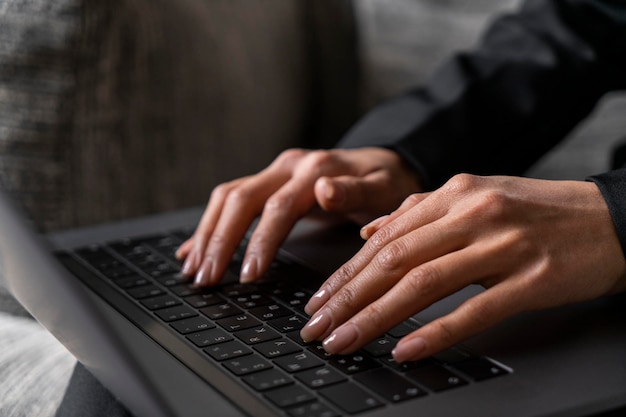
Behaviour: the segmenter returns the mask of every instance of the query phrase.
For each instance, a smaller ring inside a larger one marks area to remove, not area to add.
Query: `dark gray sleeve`
[[[428,189],[436,188],[456,173],[463,172],[486,175],[495,174],[521,175],[533,163],[560,140],[581,120],[590,113],[597,101],[605,92],[626,87],[626,2],[606,0],[529,0],[517,13],[502,17],[492,24],[475,50],[454,56],[438,70],[427,84],[379,106],[364,117],[339,143],[340,147],[382,146],[396,150],[421,174]]]

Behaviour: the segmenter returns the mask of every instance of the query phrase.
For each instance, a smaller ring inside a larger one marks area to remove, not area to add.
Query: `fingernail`
[[[348,323],[335,330],[328,338],[324,340],[323,345],[327,353],[334,354],[341,353],[352,345],[358,338],[358,328],[352,323]]]
[[[372,221],[366,225],[361,228],[360,233],[361,238],[365,240],[369,239],[375,232],[379,226],[385,219],[389,217],[389,215],[384,215]]]
[[[192,275],[192,263],[190,258],[188,257],[185,261],[182,268],[181,272],[183,275],[188,276]]]
[[[301,331],[300,334],[303,340],[307,342],[311,341],[316,340],[326,332],[331,324],[330,315],[327,311],[323,311],[311,318],[311,319],[304,327]]]
[[[420,359],[421,354],[426,351],[427,345],[426,340],[420,337],[416,337],[408,340],[401,340],[392,351],[392,355],[394,359],[397,363],[401,363],[407,361]]]
[[[256,258],[251,256],[246,259],[243,264],[240,275],[240,283],[249,283],[253,281],[257,278],[257,262]]]
[[[323,288],[313,295],[307,303],[304,309],[307,314],[311,316],[316,312],[328,301],[329,297],[329,290]]]
[[[212,270],[212,262],[207,259],[201,266],[197,272],[194,281],[194,286],[201,286],[207,284],[210,279],[210,275]]]

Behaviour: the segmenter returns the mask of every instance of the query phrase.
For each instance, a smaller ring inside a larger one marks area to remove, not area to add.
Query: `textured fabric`
[[[0,312],[0,417],[48,417],[54,414],[61,400],[76,360],[49,333],[33,320]]]
[[[69,173],[69,142],[71,134],[75,61],[73,53],[80,17],[80,13],[75,0],[28,0],[20,1],[0,0],[0,181],[18,197],[43,227],[67,223],[69,215],[63,204],[70,198]]]

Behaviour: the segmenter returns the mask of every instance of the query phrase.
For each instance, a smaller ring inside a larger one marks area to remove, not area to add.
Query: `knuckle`
[[[376,265],[378,265],[379,269],[387,272],[400,270],[404,264],[404,255],[406,250],[403,244],[399,241],[392,241],[379,251],[375,258]]]
[[[237,205],[244,205],[248,203],[251,199],[253,197],[251,192],[245,187],[238,187],[228,192],[227,199],[228,202]]]
[[[375,329],[379,334],[382,329],[386,329],[388,327],[386,309],[382,306],[377,303],[373,303],[368,306],[364,312],[365,317],[367,317],[367,324],[370,328]]]
[[[302,159],[308,152],[307,150],[296,148],[293,148],[282,151],[276,159],[275,162],[278,166],[290,165]]]
[[[457,337],[452,325],[444,318],[439,318],[431,323],[442,344],[446,346],[450,346],[456,343]]]
[[[290,195],[282,193],[284,194],[275,194],[270,197],[267,201],[265,205],[265,209],[274,212],[282,212],[289,211],[293,205],[293,197]]]
[[[212,190],[211,195],[211,199],[222,199],[226,197],[226,196],[229,192],[230,188],[230,184],[227,183],[223,183],[218,185]]]
[[[209,242],[209,246],[215,248],[224,246],[226,242],[226,237],[220,233],[215,233],[210,237]]]
[[[479,179],[477,176],[469,174],[464,173],[462,174],[458,174],[454,176],[444,184],[443,189],[448,193],[455,194],[459,194],[464,193],[469,190],[477,186]]]
[[[377,230],[370,238],[366,243],[367,247],[372,251],[377,252],[383,249],[390,241],[392,237],[392,230],[389,225]]]
[[[334,305],[337,309],[353,311],[358,307],[358,299],[359,299],[357,291],[350,285],[346,285],[336,293]]]
[[[420,296],[431,296],[436,293],[441,281],[441,274],[438,268],[431,264],[424,264],[412,270],[406,277],[406,282],[409,291]]]
[[[501,218],[506,215],[509,200],[503,192],[497,190],[491,189],[490,190],[486,190],[480,193],[477,203],[474,207],[474,211],[489,218],[496,219]]]
[[[299,167],[300,170],[305,173],[315,173],[318,177],[324,170],[324,168],[332,164],[336,160],[335,156],[332,152],[324,150],[316,150],[310,152],[304,157],[303,162]]]

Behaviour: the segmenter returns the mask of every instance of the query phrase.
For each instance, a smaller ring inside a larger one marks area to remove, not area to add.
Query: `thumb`
[[[314,189],[316,200],[323,210],[346,215],[359,223],[364,223],[379,215],[387,213],[396,208],[399,203],[391,191],[385,176],[373,173],[363,177],[350,176],[326,177],[321,177],[316,181]]]

